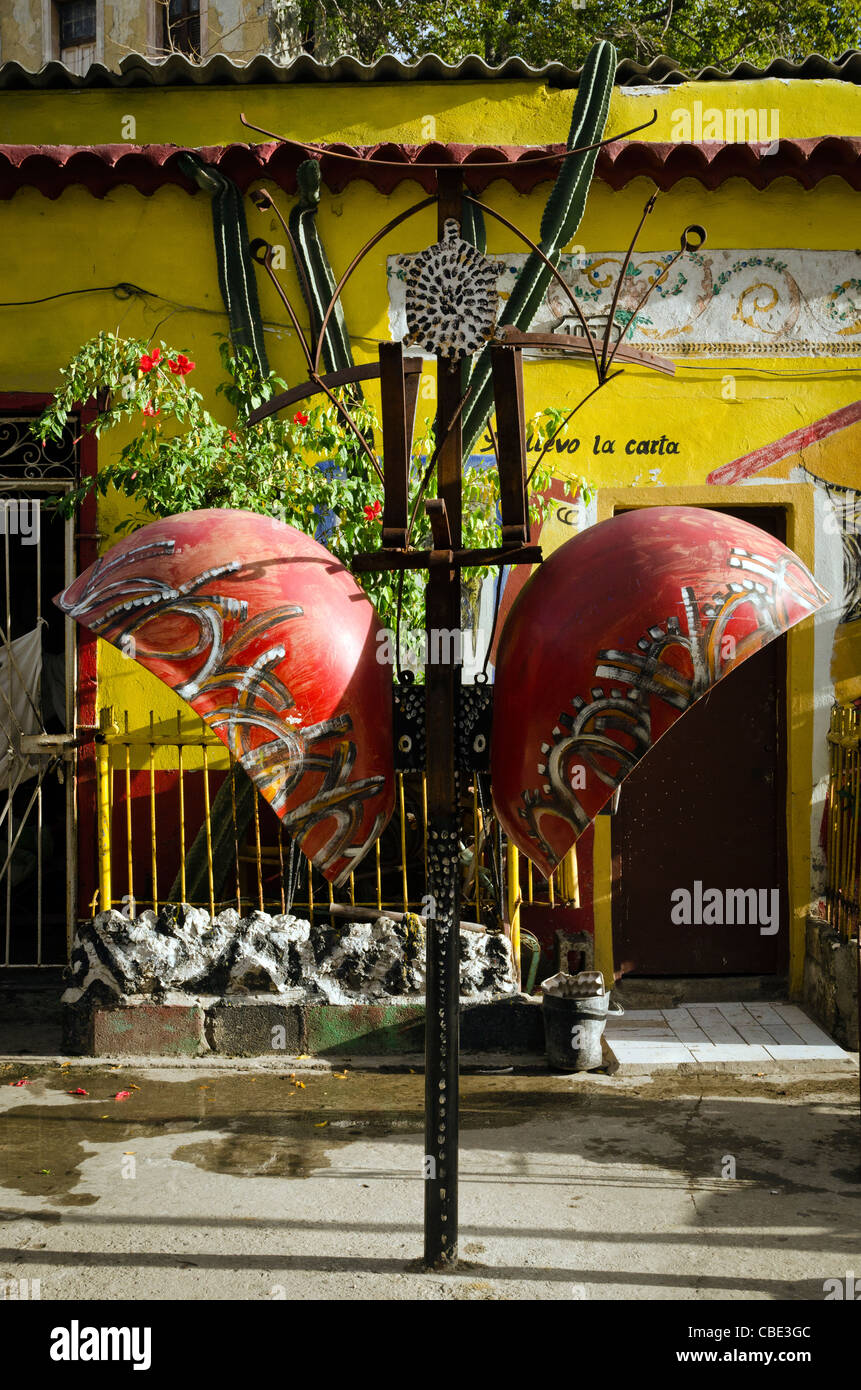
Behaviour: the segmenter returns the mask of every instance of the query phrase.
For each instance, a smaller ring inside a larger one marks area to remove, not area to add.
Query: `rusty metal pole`
[[[459,632],[461,624],[460,570],[445,553],[446,538],[450,552],[461,548],[462,442],[459,420],[443,445],[438,460],[438,495],[445,512],[437,505],[434,520],[434,552],[426,592],[427,663],[426,668],[426,710],[428,818],[428,891],[431,901],[427,924],[425,1096],[425,1265],[433,1269],[453,1268],[457,1262],[458,1226],[459,1026],[459,948],[460,882],[456,730],[461,676],[460,643],[444,635]],[[437,354],[437,437],[439,441],[456,412],[461,398],[461,364]],[[460,224],[462,187],[460,171],[444,169],[438,172],[438,230],[441,238],[446,218],[454,217]]]

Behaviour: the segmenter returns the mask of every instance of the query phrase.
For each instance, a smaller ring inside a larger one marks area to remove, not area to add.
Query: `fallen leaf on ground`
[[[314,1127],[325,1127],[330,1122],[326,1121],[321,1122],[315,1123]]]

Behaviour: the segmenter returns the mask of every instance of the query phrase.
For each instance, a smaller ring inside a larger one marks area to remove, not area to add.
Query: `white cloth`
[[[7,644],[0,640],[0,788],[5,790],[38,775],[41,760],[22,757],[20,750],[20,734],[40,733],[41,723],[37,713],[40,707],[40,685],[42,662],[41,632],[38,625],[33,631]]]

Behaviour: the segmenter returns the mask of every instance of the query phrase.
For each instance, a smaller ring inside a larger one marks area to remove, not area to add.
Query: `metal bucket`
[[[617,1015],[623,1012],[621,1006],[610,1007],[610,990],[602,994],[585,997],[566,997],[547,993],[542,1000],[547,1057],[553,1068],[565,1071],[586,1071],[598,1068],[604,1063],[601,1041],[608,1015]]]

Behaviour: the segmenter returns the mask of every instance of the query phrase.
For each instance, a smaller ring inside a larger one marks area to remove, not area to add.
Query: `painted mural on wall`
[[[830,599],[795,554],[760,529],[732,517],[695,508],[652,508],[618,515],[571,538],[538,569],[519,596],[504,627],[497,658],[492,763],[494,802],[506,833],[548,876],[647,751],[698,698],[764,645],[825,605]]]
[[[861,353],[861,251],[753,248],[689,251],[658,285],[645,310],[634,318],[634,312],[650,282],[663,275],[676,252],[672,250],[633,254],[614,315],[619,329],[633,345],[674,355],[723,356],[829,356]],[[577,299],[590,326],[603,330],[624,258],[624,251],[581,251],[561,255],[559,269]],[[567,297],[557,282],[552,280],[531,325],[532,331],[578,333],[580,329]],[[389,256],[388,265],[391,336],[399,339],[406,331],[405,295],[414,256]],[[496,289],[502,303],[509,297],[526,256],[511,253],[501,260]]]
[[[376,661],[378,621],[372,605],[348,571],[313,539],[272,518],[237,510],[191,512],[146,526],[118,544],[79,577],[56,601],[64,611],[152,672],[192,706],[223,741],[313,864],[335,885],[342,883],[382,833],[394,807],[390,672]]]
[[[778,477],[814,485],[828,502],[824,525],[826,541],[839,541],[842,552],[842,593],[838,598],[840,614],[832,651],[831,674],[836,700],[845,702],[861,698],[861,500],[857,484],[861,483],[861,401],[832,412],[710,472],[707,481],[712,484],[732,484]]]

